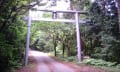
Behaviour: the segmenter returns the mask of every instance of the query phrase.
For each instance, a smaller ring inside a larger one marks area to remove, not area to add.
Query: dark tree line
[[[119,54],[120,49],[119,47],[120,43],[119,32],[119,14],[117,10],[119,8],[116,5],[117,2],[114,0],[95,0],[95,2],[91,5],[90,10],[90,18],[91,20],[88,32],[88,38],[92,39],[91,44],[92,42],[92,50],[91,47],[89,51],[91,51],[90,56],[94,58],[105,59],[103,60],[112,61],[117,61],[119,64],[120,59]]]

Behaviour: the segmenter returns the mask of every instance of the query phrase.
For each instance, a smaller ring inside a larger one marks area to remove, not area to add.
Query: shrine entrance
[[[81,39],[80,30],[79,24],[81,23],[85,23],[85,21],[79,20],[79,16],[82,14],[87,14],[87,12],[81,11],[67,10],[64,11],[60,10],[42,10],[34,9],[30,9],[29,12],[27,20],[28,21],[27,24],[28,22],[27,27],[28,27],[27,32],[26,48],[25,51],[25,65],[29,64],[28,63],[28,54],[30,43],[30,37],[31,25],[32,21],[47,21],[58,22],[71,23],[75,23],[76,29],[76,37],[77,39],[76,38],[77,44],[77,57],[79,62],[80,62],[82,58],[81,53],[81,41],[80,37]],[[32,12],[48,12],[52,14],[52,17],[50,18],[44,18],[40,17],[36,18],[32,17],[32,13],[31,15]],[[72,18],[70,19],[62,19],[58,18],[58,13],[68,13],[73,14]]]

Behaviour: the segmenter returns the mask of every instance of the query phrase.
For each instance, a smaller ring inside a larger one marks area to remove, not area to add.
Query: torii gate
[[[28,27],[27,34],[27,38],[26,42],[27,40],[26,44],[25,55],[25,65],[29,64],[28,63],[28,54],[30,42],[30,35],[31,25],[31,21],[50,21],[59,22],[63,22],[76,23],[76,30],[77,44],[77,56],[79,63],[81,60],[81,44],[80,35],[81,37],[80,32],[79,23],[86,23],[84,21],[80,20],[79,19],[79,14],[86,14],[88,13],[83,11],[79,11],[65,10],[66,11],[58,10],[43,10],[31,9],[33,10],[29,10],[29,13],[27,21],[28,19]],[[31,11],[40,11],[47,12],[51,12],[53,17],[51,19],[49,18],[50,19],[46,18],[42,18],[38,19],[40,18],[36,19],[38,18],[35,19],[31,17]],[[72,19],[57,19],[57,13],[70,13],[74,14],[75,19],[71,20]]]

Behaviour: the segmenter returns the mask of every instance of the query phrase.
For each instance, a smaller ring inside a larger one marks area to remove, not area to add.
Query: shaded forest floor
[[[28,66],[20,68],[21,69],[16,70],[16,72],[110,72],[106,70],[105,70],[95,67],[91,66],[81,65],[79,66],[69,62],[63,62],[56,59],[54,59],[45,54],[41,52],[35,51],[29,51],[29,62]]]

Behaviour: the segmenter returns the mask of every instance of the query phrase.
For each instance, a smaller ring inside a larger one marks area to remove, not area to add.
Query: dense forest
[[[119,35],[120,31],[120,0],[70,0],[70,9],[73,10],[83,11],[87,11],[89,13],[86,15],[80,15],[80,18],[85,20],[86,22],[87,23],[80,24],[81,44],[83,60],[85,56],[89,56],[94,63],[90,62],[89,63],[93,65],[106,65],[115,66],[120,69],[120,39]],[[28,16],[28,10],[37,5],[43,6],[47,4],[47,2],[43,3],[40,2],[43,0],[0,0],[0,71],[3,72],[10,72],[11,69],[17,68],[23,65],[24,65],[24,55],[26,42],[27,26],[27,21],[23,19],[23,17]],[[33,21],[32,24],[31,33],[30,44],[30,48],[36,50],[44,52],[53,54],[55,56],[59,56],[64,58],[68,58],[71,61],[77,61],[76,58],[77,53],[76,44],[76,34],[75,25],[71,23],[48,22],[38,21]],[[66,14],[68,13],[64,14],[63,15],[64,18],[70,19],[72,18],[72,14]],[[48,13],[44,13],[43,17],[50,17],[52,16]],[[52,5],[55,5],[56,0],[51,0],[53,1]],[[99,64],[97,62],[97,61],[98,60],[99,60],[103,63]]]

